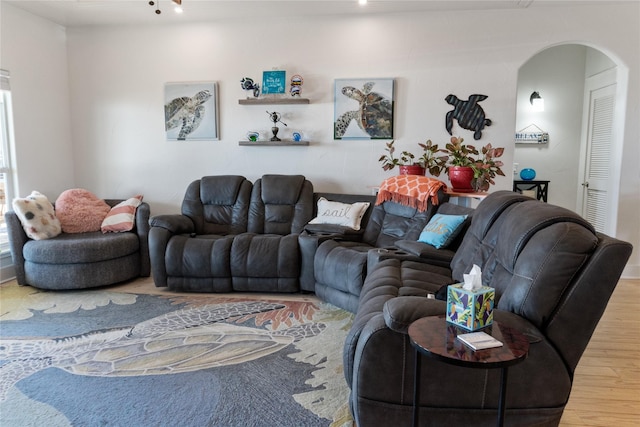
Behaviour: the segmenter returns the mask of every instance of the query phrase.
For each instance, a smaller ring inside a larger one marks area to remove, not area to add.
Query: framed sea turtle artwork
[[[335,79],[334,139],[392,139],[394,124],[394,78],[374,78],[372,79]]]
[[[219,140],[218,119],[218,91],[216,82],[178,83],[166,83],[164,97],[165,128],[167,140],[187,141],[196,140]]]

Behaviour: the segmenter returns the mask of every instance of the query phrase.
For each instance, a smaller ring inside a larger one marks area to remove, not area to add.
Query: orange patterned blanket
[[[437,193],[439,189],[446,190],[447,187],[445,183],[439,180],[418,175],[399,175],[387,179],[381,184],[376,201],[376,206],[386,201],[392,201],[407,206],[415,208],[421,212],[426,210],[430,199],[433,205],[438,205],[438,200]]]

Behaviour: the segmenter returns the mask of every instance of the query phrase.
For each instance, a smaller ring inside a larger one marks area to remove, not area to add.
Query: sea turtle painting
[[[180,126],[179,134],[177,140],[185,140],[187,136],[196,130],[200,125],[205,115],[205,108],[204,103],[211,98],[212,94],[209,90],[203,90],[198,92],[192,97],[186,96],[175,98],[165,105],[165,130],[167,131]]]
[[[4,401],[9,391],[17,382],[43,369],[55,367],[77,375],[111,377],[172,374],[243,363],[274,353],[302,339],[320,334],[327,327],[321,323],[305,323],[285,329],[273,330],[233,324],[233,319],[285,308],[282,304],[260,301],[247,302],[237,302],[182,309],[141,322],[133,326],[91,332],[86,334],[56,338],[28,339],[0,339],[0,359],[3,363],[0,367],[0,401]]]
[[[445,119],[446,129],[451,136],[452,134],[453,122],[454,118],[462,128],[474,131],[474,140],[481,140],[482,132],[485,126],[490,126],[493,122],[489,119],[487,119],[484,111],[478,103],[488,98],[489,96],[477,94],[471,95],[467,101],[460,100],[457,96],[450,94],[444,100],[455,108],[448,112]]]
[[[344,86],[341,90],[341,95],[358,102],[357,109],[343,113],[336,120],[334,126],[334,135],[335,139],[342,139],[352,121],[371,138],[378,139],[383,139],[392,138],[393,122],[393,105],[392,100],[380,93],[372,91],[375,82],[366,82],[363,86],[361,90],[351,86]]]

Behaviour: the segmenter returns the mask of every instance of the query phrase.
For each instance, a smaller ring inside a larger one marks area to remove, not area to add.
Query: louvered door
[[[611,169],[612,136],[615,102],[616,84],[611,85],[588,91],[589,97],[589,107],[587,136],[586,159],[584,171],[582,202],[582,216],[590,222],[598,231],[605,232],[607,225],[607,217],[609,209],[609,196],[608,192]]]

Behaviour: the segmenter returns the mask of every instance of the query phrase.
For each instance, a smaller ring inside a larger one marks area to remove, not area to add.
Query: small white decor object
[[[515,144],[545,144],[549,142],[549,134],[536,125],[532,123],[532,124],[522,129],[515,133]]]
[[[479,350],[491,348],[495,348],[503,346],[503,343],[490,335],[484,332],[472,332],[458,335],[457,338],[465,344],[474,350]]]
[[[470,291],[475,291],[479,290],[482,286],[482,273],[480,267],[474,264],[471,270],[468,274],[463,274],[464,282],[463,289]]]

